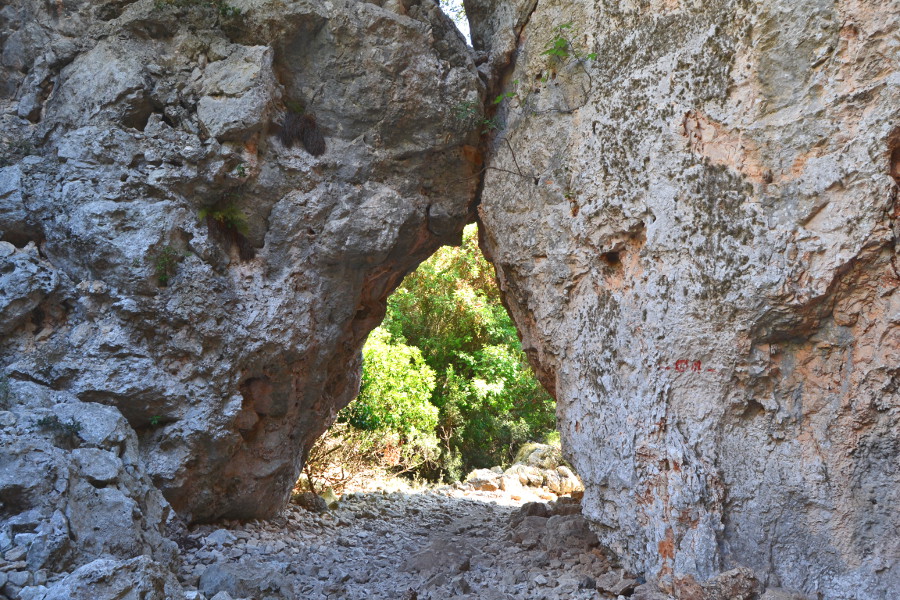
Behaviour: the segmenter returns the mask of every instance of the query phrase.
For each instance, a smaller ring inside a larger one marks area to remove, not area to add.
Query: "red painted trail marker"
[[[674,367],[669,365],[659,367],[659,370],[669,371],[674,369],[678,373],[692,372],[693,373],[703,373],[701,372],[714,373],[718,371],[713,368],[703,368],[702,361],[685,359],[680,359],[675,361]]]

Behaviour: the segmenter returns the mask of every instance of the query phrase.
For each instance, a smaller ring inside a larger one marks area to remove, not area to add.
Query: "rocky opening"
[[[900,15],[887,3],[754,3],[466,1],[472,24],[472,50],[432,1],[47,2],[20,0],[0,8],[0,484],[4,595],[75,597],[73,572],[178,598],[177,554],[166,527],[175,512],[186,522],[273,515],[282,508],[308,448],[358,390],[359,349],[403,275],[477,218],[525,351],[558,404],[563,441],[586,486],[582,507],[601,544],[668,595],[701,597],[726,584],[717,574],[733,567],[749,568],[770,597],[784,588],[825,600],[884,600],[900,590],[896,463],[898,422],[896,293],[897,68],[894,41]],[[272,125],[294,99],[315,100],[316,123],[328,142],[320,156],[280,143]],[[216,241],[198,213],[227,196],[245,217],[256,255],[241,261],[237,248]],[[618,266],[607,265],[601,255],[624,247]],[[267,381],[270,403],[247,384]]]

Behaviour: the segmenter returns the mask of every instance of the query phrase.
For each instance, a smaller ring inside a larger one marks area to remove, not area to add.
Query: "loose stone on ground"
[[[210,599],[225,591],[231,598],[396,599],[413,590],[420,600],[456,598],[535,599],[602,599],[615,597],[585,582],[599,580],[611,567],[581,515],[568,514],[577,501],[565,497],[554,503],[526,503],[525,512],[544,515],[519,518],[523,503],[498,490],[488,492],[447,487],[417,492],[346,494],[335,510],[319,513],[291,505],[280,519],[274,521],[198,527],[188,534],[183,552],[184,564],[178,578],[193,597]],[[550,534],[548,530],[567,531],[572,538]]]

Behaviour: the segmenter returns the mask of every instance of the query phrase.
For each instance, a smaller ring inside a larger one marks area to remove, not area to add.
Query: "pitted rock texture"
[[[94,403],[83,403],[62,392],[46,393],[45,388],[32,384],[31,407],[0,411],[0,573],[0,593],[15,599],[24,588],[58,584],[65,574],[81,568],[101,557],[107,559],[101,571],[151,568],[155,572],[163,573],[177,565],[177,545],[165,536],[174,513],[159,491],[154,488],[140,461],[136,434],[116,408]],[[97,573],[97,563],[63,585],[68,590],[89,573]],[[0,401],[9,393],[4,386],[0,391]],[[138,556],[140,564],[125,563]],[[74,597],[53,594],[51,598]]]
[[[457,241],[464,223],[471,220],[477,179],[470,146],[479,136],[455,117],[453,107],[465,101],[480,107],[484,89],[464,39],[432,0],[406,0],[402,7],[350,0],[228,0],[238,17],[207,2],[17,0],[0,7],[0,362],[12,406],[27,404],[35,386],[118,408],[138,433],[144,466],[174,508],[190,521],[270,516],[284,506],[309,446],[357,392],[362,342],[383,316],[385,298],[408,272],[440,245]],[[299,144],[282,144],[278,135],[288,113],[313,116],[326,151],[315,158]]]
[[[495,264],[507,302],[541,379],[556,395],[564,448],[586,485],[585,510],[603,541],[631,567],[677,589],[680,581],[701,580],[734,566],[750,567],[765,583],[827,599],[876,600],[900,595],[900,494],[900,282],[898,176],[900,137],[900,16],[894,3],[844,0],[766,1],[540,1],[521,32],[513,64],[493,94],[512,93],[500,106],[480,207],[483,246]],[[546,53],[560,31],[566,39],[564,57]],[[509,39],[509,34],[486,32],[482,39]]]
[[[98,559],[78,569],[65,578],[45,589],[46,586],[34,586],[34,598],[41,600],[95,600],[99,598],[139,598],[143,600],[186,600],[181,586],[175,576],[145,556],[140,556],[133,559],[120,561],[105,559]]]

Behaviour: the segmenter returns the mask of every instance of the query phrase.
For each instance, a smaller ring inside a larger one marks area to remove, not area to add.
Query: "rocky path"
[[[225,600],[229,598],[280,599],[390,599],[445,600],[453,598],[504,599],[584,599],[617,598],[617,592],[631,593],[639,581],[623,579],[621,571],[612,570],[580,514],[580,505],[568,497],[549,503],[524,503],[501,491],[483,492],[446,488],[415,493],[369,493],[345,495],[337,509],[319,514],[291,505],[280,520],[237,524],[224,528],[201,525],[182,538],[184,564],[180,577],[191,598]]]

